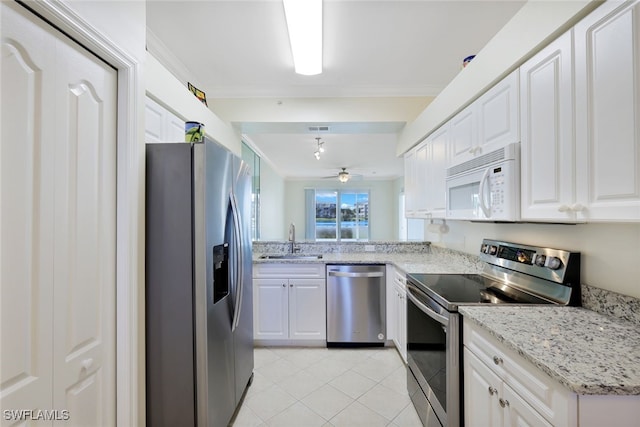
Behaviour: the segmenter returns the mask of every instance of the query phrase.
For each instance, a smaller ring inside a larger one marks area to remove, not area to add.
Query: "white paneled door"
[[[0,406],[4,410],[14,410],[11,421],[3,411],[3,423],[13,424],[20,419],[29,422],[32,417],[61,423],[82,426],[115,424],[115,358],[116,108],[117,72],[68,38],[13,2],[2,2],[2,143],[0,151],[1,203],[0,285],[2,294],[1,317]]]

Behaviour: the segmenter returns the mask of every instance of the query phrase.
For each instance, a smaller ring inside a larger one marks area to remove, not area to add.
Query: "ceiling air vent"
[[[328,132],[329,130],[329,126],[309,126],[308,128],[309,132]]]

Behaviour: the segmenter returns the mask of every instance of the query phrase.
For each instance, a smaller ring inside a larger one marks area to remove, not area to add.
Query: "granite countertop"
[[[577,394],[592,395],[640,395],[640,329],[636,324],[578,307],[550,306],[460,306],[459,311],[464,317],[464,321],[471,321],[483,327],[507,347],[512,349],[550,376]]]
[[[392,264],[406,273],[476,273],[481,271],[481,266],[471,258],[462,254],[458,254],[452,251],[441,253],[389,253],[371,252],[349,253],[323,253],[321,259],[301,259],[297,260],[285,259],[261,259],[259,253],[254,253],[253,260],[254,264],[263,263],[316,263],[333,264],[337,263],[358,264]]]

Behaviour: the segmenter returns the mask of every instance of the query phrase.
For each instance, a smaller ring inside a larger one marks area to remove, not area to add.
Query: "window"
[[[319,190],[309,189],[306,197],[307,207],[307,239],[313,239],[319,241],[364,241],[369,240],[369,192],[357,190]]]

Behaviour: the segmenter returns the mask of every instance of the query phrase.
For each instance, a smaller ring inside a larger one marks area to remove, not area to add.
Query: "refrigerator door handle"
[[[240,219],[238,210],[238,206],[235,194],[231,193],[230,197],[233,220],[235,241],[234,243],[235,249],[235,266],[234,270],[235,276],[235,293],[234,314],[232,324],[232,331],[235,331],[239,323],[241,308],[242,308],[241,304],[243,293],[242,279],[243,277],[243,265],[241,245],[242,240],[241,233]]]

